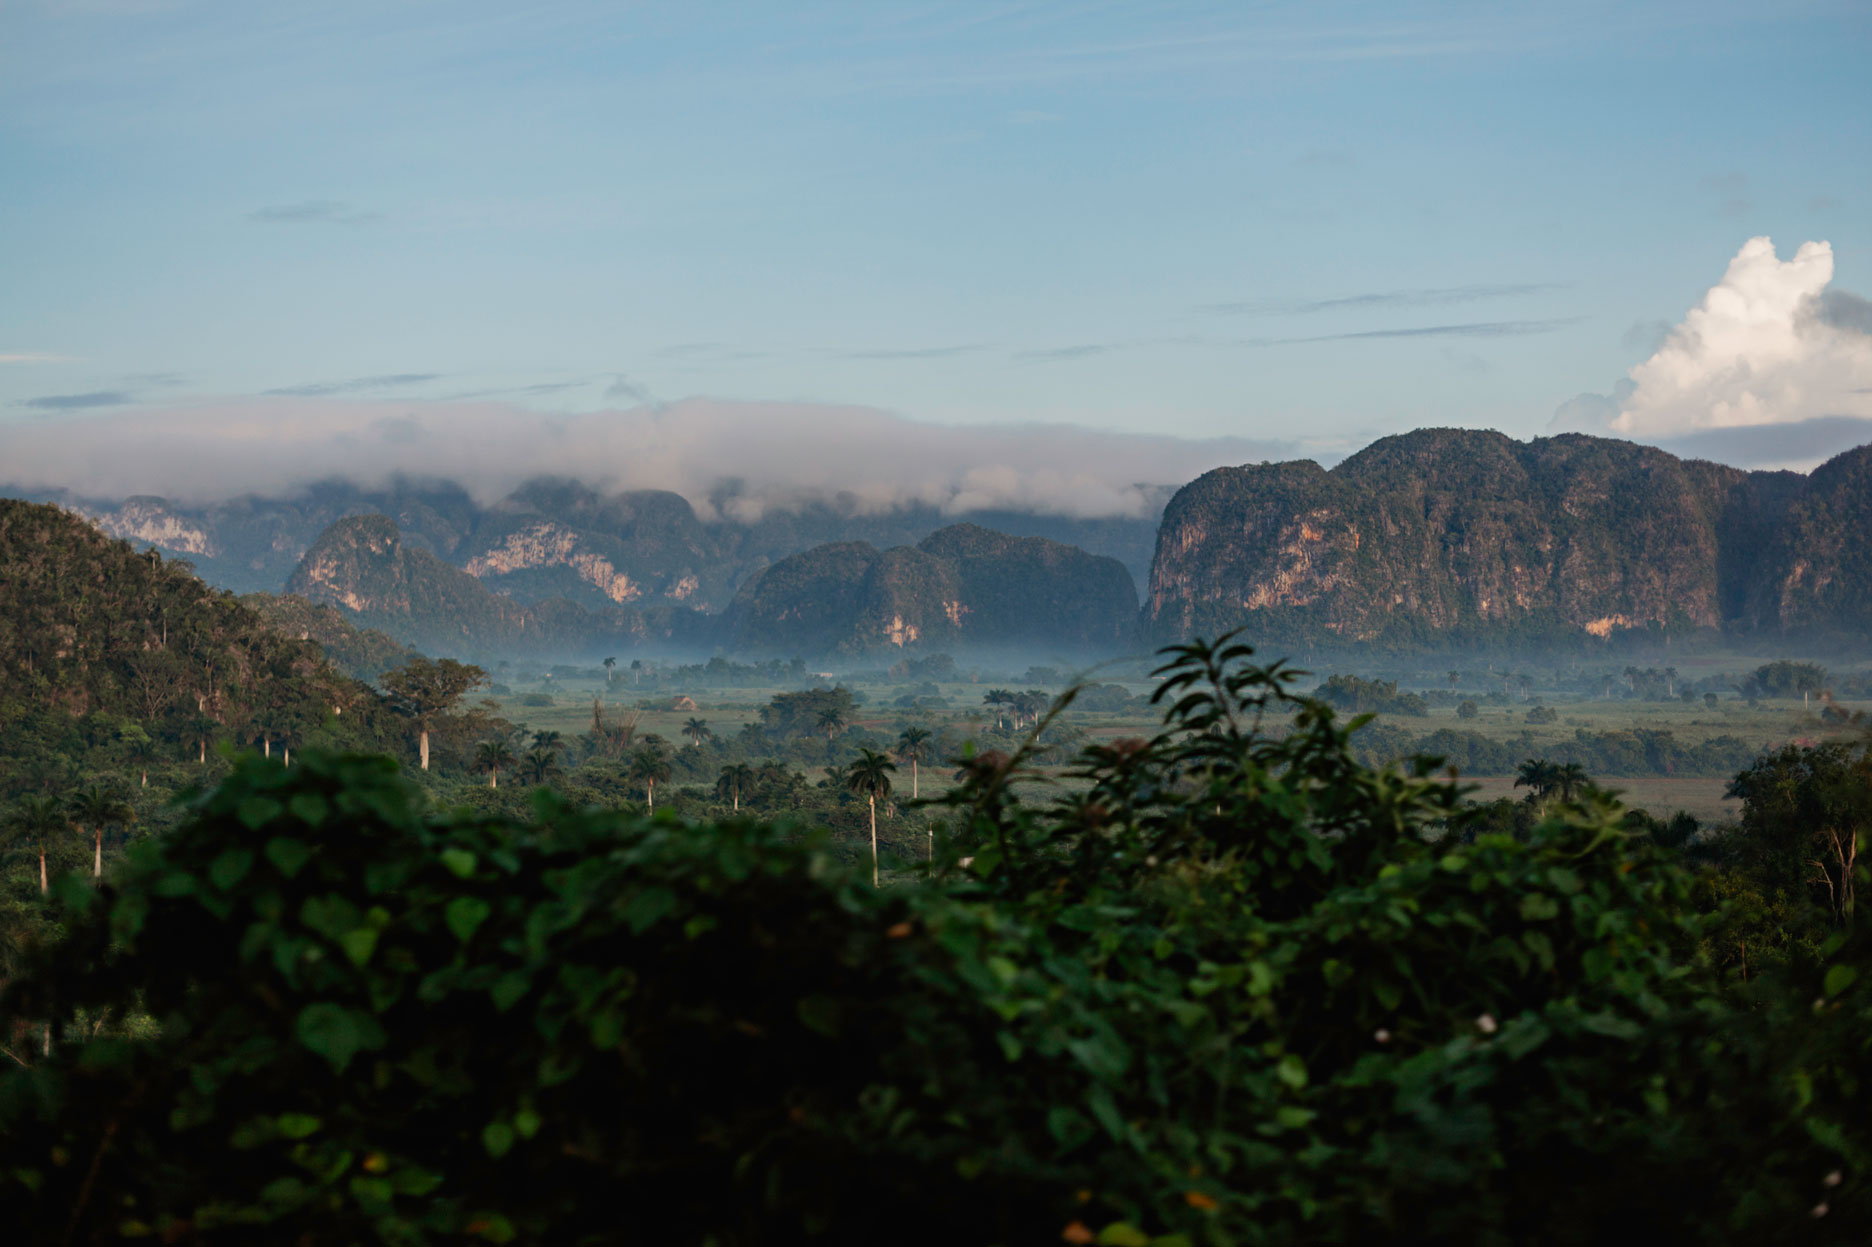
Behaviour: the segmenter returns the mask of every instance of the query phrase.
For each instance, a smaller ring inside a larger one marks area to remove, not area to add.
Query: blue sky
[[[536,413],[579,413],[688,398],[862,405],[937,424],[1045,422],[1193,438],[1244,438],[1329,453],[1420,424],[1466,424],[1536,435],[1575,394],[1608,391],[1699,301],[1749,237],[1831,242],[1835,289],[1872,289],[1872,8],[1864,4],[894,4],[66,3],[0,1],[0,423],[84,422],[289,398],[420,405],[493,401]]]

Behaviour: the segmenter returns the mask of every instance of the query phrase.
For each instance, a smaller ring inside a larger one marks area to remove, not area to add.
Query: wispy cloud
[[[334,382],[312,383],[266,390],[261,393],[271,396],[300,397],[325,397],[416,385],[439,379],[442,374],[428,373],[405,373],[372,376]]]
[[[295,203],[265,206],[246,214],[249,221],[264,224],[320,224],[359,225],[373,223],[382,219],[382,213],[361,211],[344,202],[329,200],[309,200]]]
[[[24,364],[76,362],[74,357],[41,352],[14,352],[12,353],[0,353],[0,364]]]
[[[1106,343],[1090,343],[1051,348],[1028,350],[1014,353],[1013,358],[1020,361],[1040,363],[1047,362],[1064,362],[1090,358],[1107,354],[1123,349],[1120,344]]]
[[[888,361],[951,358],[983,351],[984,347],[975,343],[929,347],[866,349],[837,351],[838,357],[851,360]]]
[[[1517,297],[1561,288],[1558,283],[1514,283],[1510,284],[1482,284],[1440,288],[1405,289],[1313,299],[1265,299],[1215,303],[1199,306],[1197,312],[1216,315],[1300,315],[1347,310],[1360,310],[1457,305],[1486,300]]]
[[[1531,335],[1550,332],[1578,322],[1583,318],[1574,317],[1555,319],[1478,322],[1362,331],[1246,343],[1244,345],[1280,345],[1338,341],[1440,337],[1475,338],[1493,338]]]
[[[81,393],[42,396],[24,400],[18,405],[31,409],[49,411],[76,410],[123,405],[134,401],[134,396],[124,391],[93,391]]]

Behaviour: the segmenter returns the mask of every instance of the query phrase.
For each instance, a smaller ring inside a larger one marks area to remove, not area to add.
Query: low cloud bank
[[[950,426],[918,423],[870,408],[694,399],[657,407],[556,417],[498,403],[395,403],[276,397],[0,425],[0,477],[17,488],[69,490],[80,496],[111,499],[143,494],[201,503],[247,494],[282,495],[321,480],[345,478],[370,487],[400,476],[454,480],[489,501],[532,476],[563,475],[606,489],[665,489],[681,493],[703,510],[750,521],[771,508],[824,499],[873,513],[908,504],[930,504],[952,514],[997,508],[1084,517],[1147,515],[1164,485],[1180,485],[1216,466],[1300,455],[1297,444],[1231,438],[1203,440],[1094,431],[1071,426]]]
[[[1551,428],[1618,435],[1674,447],[1703,447],[1709,457],[1749,456],[1749,463],[1804,466],[1866,439],[1872,419],[1872,303],[1846,291],[1831,289],[1835,260],[1829,243],[1808,241],[1784,262],[1768,237],[1755,237],[1744,243],[1725,273],[1644,362],[1637,365],[1607,394],[1582,394],[1559,406]]]

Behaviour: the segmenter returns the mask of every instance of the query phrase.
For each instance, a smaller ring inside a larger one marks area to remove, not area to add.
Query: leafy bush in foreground
[[[1330,709],[1290,698],[1283,669],[1250,667],[1246,647],[1195,645],[1170,651],[1164,734],[1087,751],[1088,792],[1040,807],[1012,793],[1025,756],[984,755],[946,799],[951,855],[930,881],[876,890],[808,835],[749,820],[706,825],[575,810],[543,795],[527,823],[427,814],[387,760],[310,754],[289,771],[252,759],[103,888],[62,881],[69,936],[8,992],[4,1020],[17,1045],[53,1018],[51,1056],[17,1062],[0,1081],[0,1217],[33,1242],[100,1242],[144,1234],[197,1243],[1193,1243],[1733,1241],[1865,1241],[1867,1136],[1865,939],[1833,938],[1822,981],[1733,995],[1701,967],[1690,877],[1664,852],[1620,833],[1618,809],[1594,797],[1517,837],[1467,834],[1458,792],[1420,760],[1403,769],[1360,766]],[[131,1039],[110,1022],[144,1011],[156,1035]],[[1294,728],[1271,740],[1258,722],[1298,708]]]

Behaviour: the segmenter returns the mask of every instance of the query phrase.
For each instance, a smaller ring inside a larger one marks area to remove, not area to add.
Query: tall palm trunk
[[[426,772],[429,768],[430,753],[429,740],[429,734],[427,728],[423,727],[419,733],[419,745],[420,767]]]
[[[490,789],[497,789],[497,785],[498,772],[496,768],[490,768]]]
[[[870,816],[871,843],[873,859],[873,880],[874,888],[879,886],[878,846],[876,821],[875,792],[868,796]]]
[[[262,738],[263,742],[263,756],[270,759],[271,755],[270,748],[271,741],[270,734],[263,734]]]
[[[654,780],[647,781],[647,812],[654,812]]]
[[[49,893],[49,886],[46,853],[42,843],[39,849],[39,871],[42,895]]]
[[[913,756],[911,760],[912,764],[913,780],[913,801],[918,798],[918,764],[917,759]]]
[[[101,843],[102,829],[101,824],[94,831],[94,878],[101,877]]]

